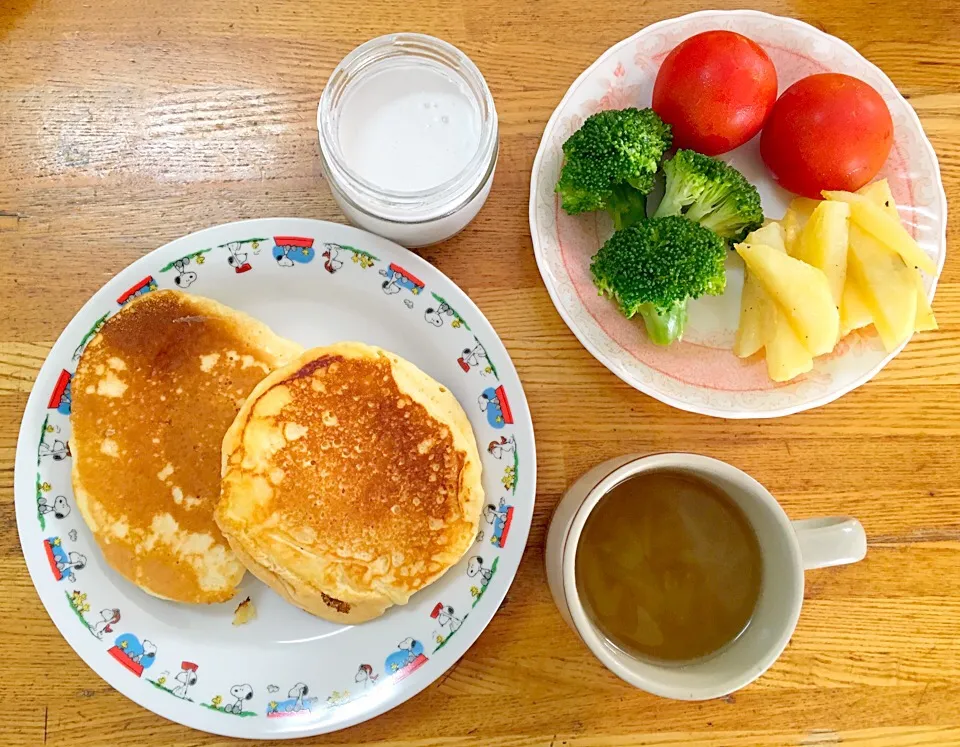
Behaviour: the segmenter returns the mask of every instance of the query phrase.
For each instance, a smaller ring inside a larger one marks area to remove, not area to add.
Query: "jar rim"
[[[493,98],[485,79],[473,61],[458,48],[442,40],[425,34],[403,32],[385,35],[365,42],[346,55],[333,71],[321,95],[317,112],[317,123],[322,167],[331,184],[358,209],[393,222],[418,222],[448,215],[470,200],[482,186],[496,161],[498,146],[498,120]],[[464,83],[468,94],[472,96],[480,114],[480,136],[475,153],[459,172],[440,184],[425,189],[408,191],[382,188],[363,177],[348,165],[339,144],[339,104],[351,83],[376,70],[382,64],[400,58],[420,58],[441,66]]]

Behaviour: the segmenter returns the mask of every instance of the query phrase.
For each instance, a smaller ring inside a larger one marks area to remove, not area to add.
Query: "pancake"
[[[307,351],[299,359],[267,376],[253,391],[224,438],[222,495],[215,517],[234,550],[251,572],[291,602],[325,620],[356,624],[379,616],[392,605],[405,604],[411,595],[435,581],[464,555],[475,539],[483,502],[480,458],[469,420],[452,393],[410,363],[389,352],[358,343],[347,342]]]
[[[209,299],[174,291],[153,291],[134,300],[110,318],[84,351],[72,381],[72,422],[73,484],[79,510],[93,533],[108,563],[119,573],[152,595],[181,602],[206,603],[229,599],[246,571],[217,528],[213,515],[220,491],[221,440],[250,391],[272,369],[295,358],[303,348],[275,335],[262,323]]]

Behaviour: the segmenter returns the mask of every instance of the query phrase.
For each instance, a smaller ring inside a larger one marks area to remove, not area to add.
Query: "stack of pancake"
[[[150,594],[174,601],[197,603],[229,600],[247,569],[295,605],[326,619],[354,623],[372,619],[437,579],[462,557],[474,540],[483,503],[479,455],[469,421],[453,394],[410,363],[386,351],[355,342],[307,351],[277,336],[258,321],[210,300],[176,291],[154,291],[131,302],[107,322],[84,351],[73,380],[72,426],[73,480],[78,506],[110,566]]]

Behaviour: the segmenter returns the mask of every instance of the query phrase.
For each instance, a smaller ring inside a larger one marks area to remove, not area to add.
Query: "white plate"
[[[726,293],[720,297],[706,297],[690,303],[690,316],[683,341],[664,348],[648,342],[642,323],[624,318],[609,299],[598,297],[589,272],[590,258],[613,230],[606,214],[569,216],[561,210],[554,189],[562,163],[562,144],[590,114],[606,109],[649,106],[656,74],[663,59],[681,40],[710,29],[734,30],[754,40],[768,52],[776,67],[781,91],[802,77],[819,72],[844,72],[866,81],[882,95],[889,107],[896,127],[894,148],[880,176],[888,178],[902,218],[922,249],[934,258],[940,273],[945,258],[946,202],[936,157],[916,115],[886,75],[847,44],[802,22],[755,11],[703,11],[653,24],[611,48],[575,81],[549,120],[533,167],[529,216],[536,257],[544,282],[559,312],[581,343],[601,362],[628,384],[674,407],[711,416],[731,418],[779,417],[826,404],[869,380],[900,351],[887,354],[873,330],[847,336],[830,356],[816,360],[813,372],[784,385],[770,382],[761,355],[741,361],[732,351],[743,278],[741,261],[730,253]],[[724,156],[759,188],[766,216],[781,217],[792,196],[774,184],[761,161],[757,138]],[[926,277],[926,287],[932,299],[937,277]]]
[[[460,289],[424,260],[387,240],[341,225],[302,219],[262,219],[214,227],[174,241],[123,269],[82,308],[57,341],[40,371],[25,412],[16,457],[15,502],[21,542],[31,577],[49,614],[67,641],[96,673],[132,700],[170,720],[221,735],[264,739],[313,735],[356,724],[396,706],[429,685],[465,653],[494,615],[512,581],[524,549],[534,506],[536,467],[534,436],[525,396],[509,356],[488,321]],[[58,519],[59,495],[73,508],[69,455],[63,451],[70,435],[68,381],[91,330],[116,311],[131,293],[186,286],[193,291],[261,318],[278,333],[309,347],[351,339],[379,345],[408,359],[448,387],[465,407],[480,445],[487,502],[494,505],[481,521],[482,535],[463,559],[437,582],[375,621],[359,626],[334,625],[292,607],[248,573],[233,603],[197,607],[162,601],[140,591],[107,566],[77,509]],[[237,602],[250,595],[258,612],[256,619],[240,627],[231,625]],[[462,625],[453,633],[430,615],[438,604],[451,605]],[[49,558],[69,558],[73,552],[85,556],[85,567],[58,571]],[[490,404],[482,411],[478,400],[485,393],[498,392],[500,405]],[[468,559],[481,556],[485,573],[469,574]],[[172,263],[186,256],[190,262],[180,269]],[[196,679],[182,698],[182,683]],[[120,619],[105,627],[116,609]]]

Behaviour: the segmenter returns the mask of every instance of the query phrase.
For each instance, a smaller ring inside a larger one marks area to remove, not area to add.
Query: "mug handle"
[[[792,521],[793,527],[798,539],[804,570],[848,564],[862,560],[866,553],[866,537],[864,529],[859,521],[851,517],[825,517]]]

